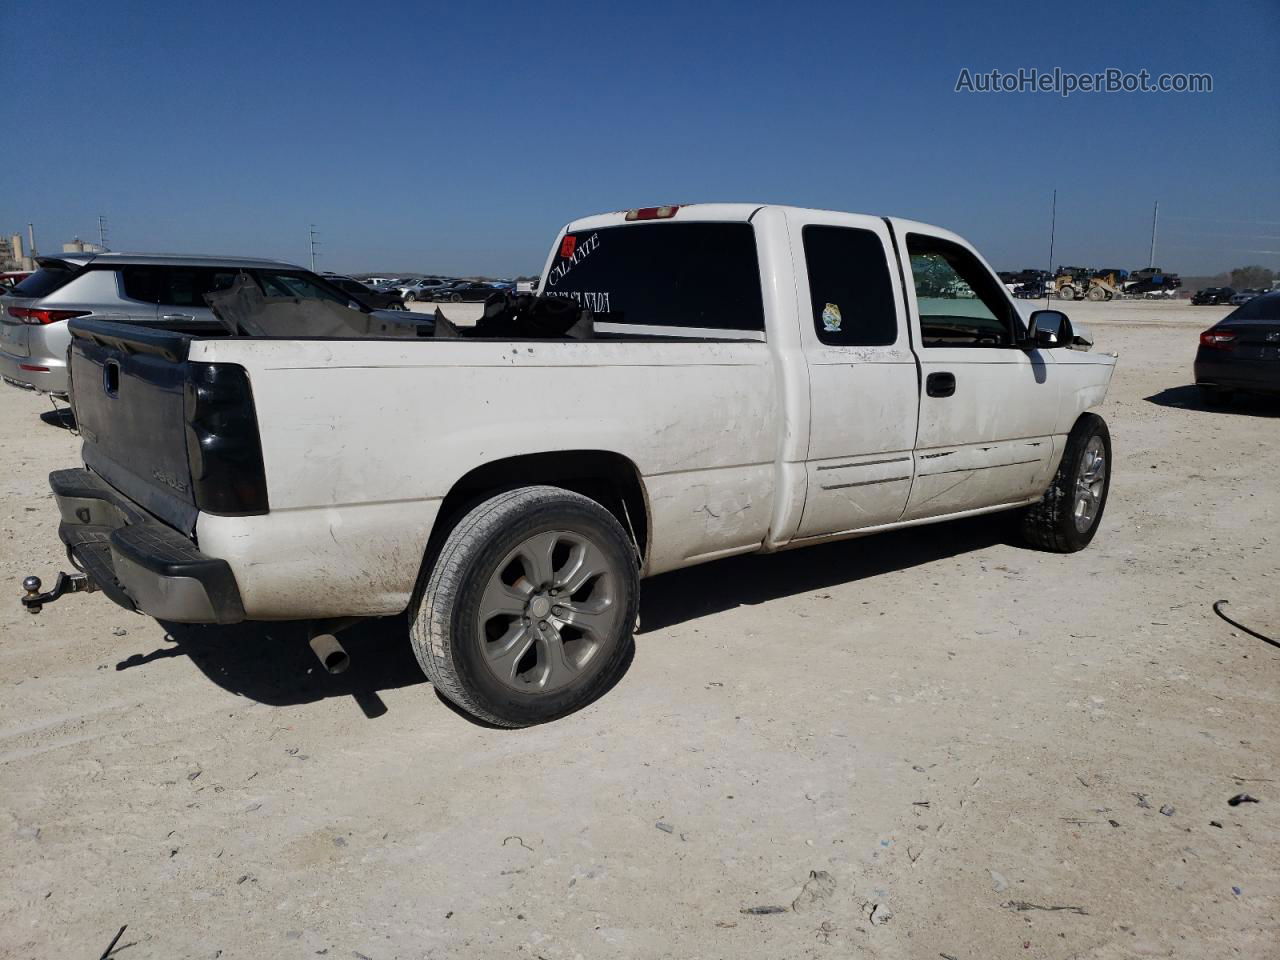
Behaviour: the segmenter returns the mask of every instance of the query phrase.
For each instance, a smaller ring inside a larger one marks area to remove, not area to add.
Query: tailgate
[[[13,356],[24,357],[29,356],[29,338],[30,326],[15,318],[7,312],[9,307],[26,307],[33,301],[5,296],[0,302],[0,350]]]
[[[197,514],[188,461],[185,392],[188,375],[187,355],[190,336],[100,321],[81,320],[72,322],[71,380],[74,411],[83,442],[82,455],[86,465],[119,491],[158,518],[186,534],[193,533]]]

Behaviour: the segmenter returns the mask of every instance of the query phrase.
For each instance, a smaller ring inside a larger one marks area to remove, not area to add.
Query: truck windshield
[[[546,296],[571,298],[595,313],[598,322],[669,328],[674,335],[710,334],[726,331],[764,331],[764,323],[760,276],[753,228],[747,223],[703,222],[680,223],[667,221],[585,230],[566,234],[556,252],[540,292]]]

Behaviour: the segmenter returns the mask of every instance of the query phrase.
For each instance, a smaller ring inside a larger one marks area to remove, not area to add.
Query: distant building
[[[21,233],[14,233],[8,236],[0,236],[0,269],[7,271],[31,271],[35,269],[35,264],[33,258],[26,251]]]
[[[102,253],[107,250],[103,245],[95,243],[82,241],[77,235],[71,242],[62,244],[62,252],[67,253]]]

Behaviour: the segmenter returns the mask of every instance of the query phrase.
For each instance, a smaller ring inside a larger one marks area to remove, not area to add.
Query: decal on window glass
[[[838,305],[830,303],[826,303],[822,312],[822,320],[824,332],[838,332],[841,330],[842,318],[841,312]]]
[[[580,243],[574,235],[566,235],[560,249],[560,262],[553,266],[548,275],[548,287],[554,287],[578,264],[584,260],[599,247],[600,239],[598,233],[594,233]]]
[[[576,301],[581,306],[589,309],[594,313],[610,313],[610,292],[559,291],[551,295],[553,296]]]

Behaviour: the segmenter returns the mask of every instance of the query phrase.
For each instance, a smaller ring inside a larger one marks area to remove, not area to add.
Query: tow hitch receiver
[[[20,600],[30,614],[40,614],[44,604],[55,602],[65,594],[80,592],[91,592],[97,590],[97,585],[84,574],[60,572],[52,590],[41,593],[42,580],[38,577],[32,576],[25,577],[22,583],[25,594]]]

